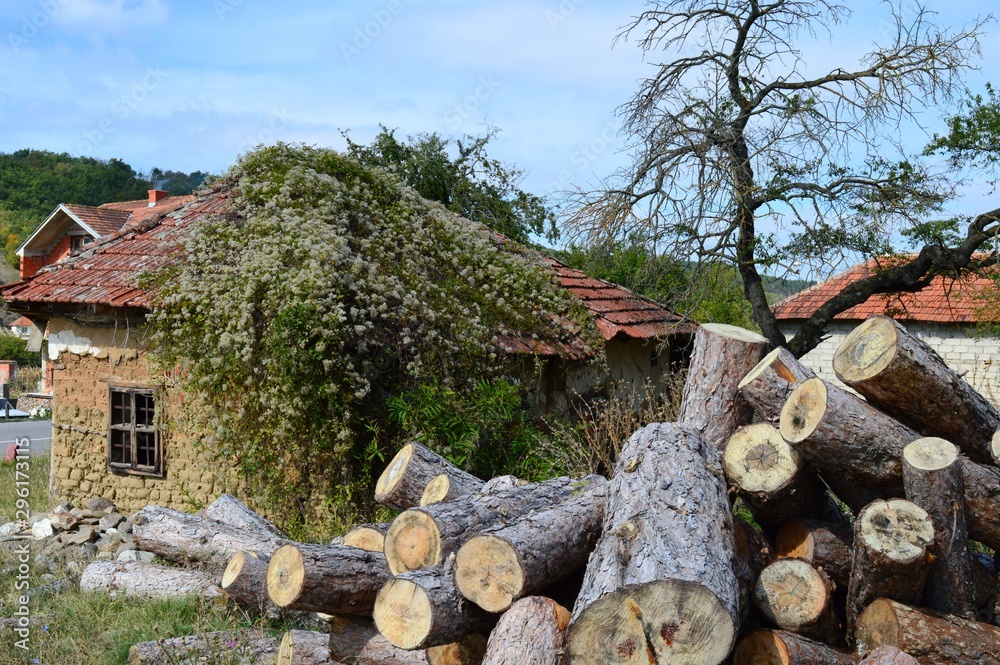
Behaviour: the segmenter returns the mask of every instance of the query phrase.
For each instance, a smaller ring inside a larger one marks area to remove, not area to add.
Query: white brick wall
[[[977,337],[975,326],[964,324],[944,324],[913,322],[902,322],[907,329],[921,338],[937,351],[949,366],[960,372],[965,371],[964,378],[995,404],[1000,405],[1000,339],[993,337]],[[834,353],[844,338],[857,326],[856,322],[834,322],[828,329],[829,337],[815,349],[802,358],[803,363],[812,369],[821,377],[843,387],[834,374],[832,364]],[[780,327],[784,334],[791,336],[795,330],[795,326],[784,324]]]

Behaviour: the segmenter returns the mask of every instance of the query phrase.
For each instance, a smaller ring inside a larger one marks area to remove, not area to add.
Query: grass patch
[[[27,497],[24,497],[30,509],[39,512],[47,511],[51,507],[49,496],[50,454],[30,457],[26,462],[0,462],[0,517],[6,516],[10,520],[14,519],[18,510],[19,489],[23,495],[23,488],[27,486]],[[18,483],[26,480],[28,484],[19,486]]]

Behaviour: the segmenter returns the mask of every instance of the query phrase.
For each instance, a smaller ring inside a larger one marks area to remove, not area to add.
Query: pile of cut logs
[[[377,482],[376,500],[400,512],[391,524],[358,526],[332,545],[294,543],[248,516],[245,528],[155,507],[145,508],[132,519],[139,547],[168,558],[224,569],[220,588],[239,603],[265,613],[316,612],[330,615],[329,634],[291,630],[278,647],[277,662],[285,665],[459,663],[538,665],[694,663],[779,664],[1000,663],[1000,629],[994,625],[997,583],[988,548],[1000,548],[1000,412],[949,368],[933,350],[889,318],[867,320],[843,341],[834,358],[834,371],[849,391],[820,379],[782,348],[771,350],[763,337],[736,327],[706,324],[697,333],[677,423],[650,424],[624,443],[611,481],[595,476],[524,483],[507,476],[484,483],[416,443],[401,449]]]

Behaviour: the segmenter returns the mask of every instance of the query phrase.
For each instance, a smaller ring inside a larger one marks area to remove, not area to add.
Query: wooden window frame
[[[165,477],[160,420],[160,395],[158,389],[149,387],[122,386],[110,385],[108,393],[108,415],[107,456],[109,469],[113,472],[120,474],[160,478]],[[155,463],[151,465],[139,465],[137,451],[137,433],[152,433],[154,437],[154,449]],[[129,431],[130,450],[129,463],[117,462],[112,461],[114,431]],[[152,425],[137,425],[136,420],[137,415],[136,402],[136,395],[146,396],[152,400],[154,412]],[[130,423],[113,424],[114,399],[115,393],[128,395]]]

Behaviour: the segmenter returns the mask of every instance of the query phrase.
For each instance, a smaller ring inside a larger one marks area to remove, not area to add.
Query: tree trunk
[[[187,565],[200,564],[216,572],[224,570],[233,555],[242,550],[270,554],[286,541],[273,534],[235,527],[216,521],[157,506],[148,506],[130,517],[133,527],[134,541],[139,550],[151,552],[167,560]]]
[[[272,523],[252,510],[237,498],[228,493],[224,493],[199,513],[203,517],[223,523],[233,527],[246,529],[276,536],[280,538],[287,538],[286,534]]]
[[[997,665],[1000,661],[1000,628],[954,616],[919,610],[889,599],[879,598],[868,606],[858,619],[856,638],[859,649],[870,650],[882,645],[894,646],[915,657],[922,665]]]
[[[749,403],[761,420],[778,427],[782,408],[793,390],[801,383],[816,376],[814,372],[800,363],[785,347],[777,347],[765,356],[738,384],[738,389],[743,398]]]
[[[987,545],[995,550],[1000,550],[1000,485],[1000,468],[978,464],[962,456],[959,460],[962,472],[964,487],[964,506],[969,538]]]
[[[763,570],[756,583],[754,591],[754,602],[769,620],[780,628],[831,644],[842,643],[843,633],[834,609],[833,596],[833,584],[827,576],[806,562],[798,559],[779,559]]]
[[[846,608],[848,635],[853,635],[857,618],[869,603],[880,596],[910,603],[920,602],[927,573],[929,548],[934,541],[934,530],[929,516],[923,509],[909,501],[900,499],[870,503],[859,515],[855,525],[853,560]]]
[[[329,651],[332,659],[353,665],[429,665],[424,650],[410,651],[401,649],[391,644],[385,637],[380,634],[370,618],[352,617],[334,617],[330,623]]]
[[[867,654],[859,663],[859,665],[920,665],[918,660],[895,647],[886,645],[882,645]]]
[[[766,423],[757,423],[740,428],[730,437],[723,454],[723,467],[729,481],[744,499],[760,525],[771,534],[783,523],[792,518],[815,515],[828,500],[825,487],[796,449],[788,445],[774,426]]]
[[[215,662],[223,662],[233,665],[274,665],[280,642],[275,638],[263,635],[260,630],[247,629],[236,631],[221,631],[163,639],[138,643],[130,647],[127,659],[127,665],[176,665],[180,663]]]
[[[935,611],[975,618],[972,564],[968,540],[964,506],[964,487],[957,446],[943,439],[931,437],[916,440],[905,447],[903,455],[903,477],[907,498],[927,512],[933,524],[935,541],[931,549],[934,558],[930,565],[923,595],[923,605]]]
[[[344,535],[339,544],[354,547],[368,551],[381,553],[384,552],[384,543],[385,535],[389,527],[389,523],[375,523],[359,525],[351,529]]]
[[[837,477],[839,497],[856,511],[876,498],[902,495],[901,457],[903,448],[920,436],[855,396],[819,378],[806,380],[794,390],[782,410],[780,425],[780,435],[815,465],[823,475]]]
[[[374,620],[381,634],[394,645],[403,649],[420,649],[457,642],[469,634],[490,630],[497,618],[462,597],[454,582],[452,559],[442,566],[403,573],[387,583],[379,593],[374,610]]]
[[[470,476],[466,479],[450,476],[446,474],[439,474],[430,481],[425,488],[418,505],[424,506],[443,501],[448,501],[458,497],[481,492],[485,484],[483,480]]]
[[[570,619],[570,612],[550,599],[537,596],[531,596],[520,599],[511,606],[491,633],[482,665],[567,665],[565,653],[566,630]]]
[[[428,665],[480,665],[487,648],[487,637],[479,632],[467,636],[458,642],[450,644],[431,647],[426,650],[426,654]]]
[[[733,524],[724,479],[715,461],[716,453],[692,426],[660,422],[637,431],[623,446],[609,490],[603,533],[590,561],[569,629],[568,654],[573,665],[633,663],[640,653],[643,663],[719,663],[730,653],[739,627],[739,587],[734,568]]]
[[[850,655],[839,651],[823,643],[815,641],[794,633],[778,630],[760,630],[752,633],[740,642],[736,649],[733,661],[734,665],[854,665],[855,661]]]
[[[391,571],[395,574],[439,565],[469,538],[490,528],[510,524],[523,515],[550,507],[575,494],[595,480],[591,478],[573,479],[563,477],[492,493],[459,497],[455,500],[407,510],[393,521],[386,535],[385,554]]]
[[[329,643],[329,636],[324,633],[302,630],[292,630],[286,632],[281,641],[276,665],[334,665],[334,661],[330,658]]]
[[[267,573],[269,557],[256,553],[242,551],[233,556],[222,576],[221,588],[227,595],[256,613],[269,618],[284,618],[287,614],[273,603],[267,593]]]
[[[437,475],[446,474],[460,484],[471,484],[483,482],[453,465],[444,458],[418,443],[414,442],[403,447],[393,459],[377,481],[375,492],[376,501],[392,509],[402,511],[418,505],[426,487]]]
[[[802,559],[826,573],[840,589],[847,589],[849,581],[853,557],[852,551],[853,533],[851,529],[841,525],[809,519],[797,519],[786,522],[779,531],[775,543],[776,556]]]
[[[862,323],[843,340],[834,357],[833,366],[838,378],[861,394],[873,405],[896,416],[924,435],[940,437],[957,444],[976,462],[991,464],[998,463],[998,451],[993,448],[993,436],[1000,426],[1000,411],[948,366],[932,348],[891,318],[879,316]]]
[[[272,601],[278,608],[319,612],[335,615],[363,615],[371,613],[378,591],[391,577],[383,554],[345,546],[298,543],[281,546],[271,557],[267,572],[267,591]]]
[[[206,571],[185,569],[140,562],[94,561],[87,566],[80,578],[80,590],[84,592],[106,592],[112,597],[139,597],[160,599],[171,598],[182,598],[192,594],[208,598],[218,597],[221,591],[216,584],[216,576]]]
[[[677,421],[694,427],[713,451],[714,459],[718,459],[729,438],[738,428],[751,422],[754,410],[739,393],[737,387],[740,381],[760,360],[770,347],[770,343],[765,337],[732,325],[707,323],[700,326],[695,337]]]
[[[603,522],[608,483],[602,476],[588,476],[588,483],[574,494],[557,504],[526,515],[508,525],[488,530],[467,540],[456,554],[455,581],[462,595],[488,612],[503,612],[517,599],[539,590],[564,578],[585,566],[600,534]]]

